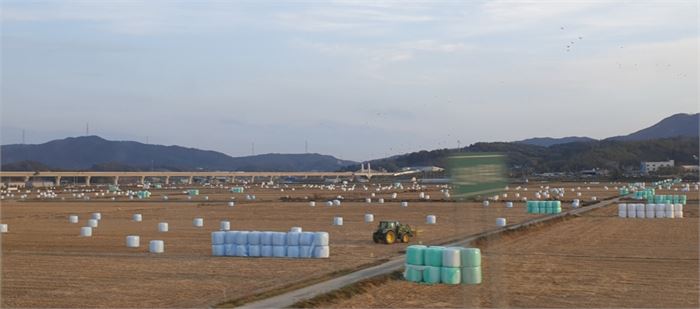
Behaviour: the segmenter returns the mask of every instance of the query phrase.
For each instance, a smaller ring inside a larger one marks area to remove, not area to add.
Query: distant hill
[[[146,170],[163,170],[176,171],[199,170],[242,171],[334,171],[356,162],[337,159],[331,156],[318,154],[268,154],[240,157],[232,157],[219,152],[174,146],[153,145],[130,141],[109,141],[97,136],[87,136],[83,137],[74,137],[33,145],[12,144],[0,146],[2,168],[28,168],[35,171],[34,166],[25,164],[11,165],[20,162],[33,162],[43,164],[38,167],[71,170],[118,170],[123,171]]]
[[[567,143],[554,145],[547,147],[527,144],[498,142],[494,143],[476,143],[461,149],[444,149],[415,152],[393,157],[371,161],[372,169],[385,169],[389,171],[398,171],[401,167],[412,166],[434,166],[445,167],[445,160],[449,155],[459,152],[463,153],[476,152],[496,152],[506,154],[508,167],[513,171],[542,172],[574,172],[586,169],[599,168],[606,168],[612,170],[620,170],[630,167],[634,168],[639,166],[640,161],[646,161],[675,160],[677,164],[697,164],[697,160],[693,156],[698,156],[699,142],[696,137],[676,137],[671,138],[636,141],[617,141],[611,140]],[[347,170],[359,169],[359,166],[347,166]]]
[[[700,129],[700,114],[691,114],[679,113],[666,118],[652,126],[627,135],[611,137],[607,140],[628,141],[635,141],[682,136],[691,137],[698,137]]]
[[[1,166],[0,170],[5,171],[49,171],[56,170],[48,166],[39,162],[33,161],[21,161],[17,162],[9,163]]]
[[[700,129],[700,114],[689,114],[679,113],[663,119],[655,125],[635,132],[628,135],[617,136],[608,138],[605,140],[630,141],[635,141],[674,137],[682,136],[689,137],[698,137]],[[585,137],[572,136],[559,138],[543,137],[531,138],[513,142],[516,143],[548,147],[555,145],[576,142],[589,142],[596,141],[596,139]]]
[[[569,136],[571,137],[553,138],[549,137],[545,137],[531,138],[519,141],[513,142],[516,143],[532,145],[547,147],[554,145],[575,142],[585,142],[596,141],[596,139],[585,137]]]

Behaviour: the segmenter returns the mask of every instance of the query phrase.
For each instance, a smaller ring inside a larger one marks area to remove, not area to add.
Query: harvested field
[[[202,195],[190,201],[167,190],[156,190],[149,201],[108,200],[105,196],[88,201],[67,199],[63,201],[3,201],[2,206],[2,222],[10,225],[10,233],[2,234],[2,305],[10,307],[200,307],[245,297],[298,282],[322,278],[339,271],[349,271],[363,265],[377,263],[404,250],[405,243],[390,246],[374,244],[370,237],[377,223],[368,224],[363,222],[364,213],[375,214],[375,220],[394,219],[416,226],[420,232],[414,242],[439,243],[494,227],[496,217],[506,217],[512,223],[536,216],[526,214],[521,204],[507,210],[500,201],[485,209],[478,203],[459,203],[434,201],[417,201],[417,192],[401,192],[399,198],[413,197],[408,208],[402,208],[396,200],[383,204],[345,201],[340,207],[325,207],[322,202],[341,193],[347,198],[365,198],[370,192],[346,192],[313,190],[297,188],[294,192],[256,188],[246,193],[257,194],[257,201],[245,201],[242,194],[223,193],[221,189],[202,189]],[[210,232],[218,229],[218,222],[223,219],[230,220],[232,230],[272,230],[285,231],[294,226],[300,226],[309,231],[329,231],[331,238],[331,258],[326,260],[311,260],[211,257]],[[103,218],[90,239],[77,237],[79,230],[92,212],[101,212]],[[280,197],[288,195],[299,198],[324,195],[316,207],[310,207],[307,202],[279,202]],[[157,255],[147,253],[148,240],[161,239],[165,241],[165,254]],[[141,248],[132,249],[125,247],[125,237],[132,234],[141,236]],[[192,218],[202,216],[206,225],[201,230],[192,226]],[[170,233],[157,233],[157,222],[169,222]],[[424,225],[426,214],[437,215],[437,225]],[[344,216],[345,225],[341,227],[331,225],[333,216]],[[79,214],[80,224],[68,224],[68,214]],[[237,197],[237,206],[227,208],[226,203],[233,194]],[[132,213],[142,213],[144,222],[131,222]],[[158,196],[165,193],[174,199],[162,202]],[[441,196],[436,190],[426,190],[434,197]],[[203,201],[203,195],[208,195],[211,200]],[[387,199],[391,193],[381,192]]]
[[[358,293],[348,298],[338,295],[305,303],[309,305],[344,308],[465,307],[590,307],[666,308],[671,307],[697,308],[699,283],[698,264],[698,204],[696,200],[685,208],[685,219],[619,219],[615,207],[605,207],[562,222],[533,228],[524,232],[477,244],[482,250],[484,283],[477,286],[422,285],[405,281],[395,277],[385,282],[378,280],[366,283],[372,288],[355,287]],[[397,291],[410,291],[410,293],[397,293]]]

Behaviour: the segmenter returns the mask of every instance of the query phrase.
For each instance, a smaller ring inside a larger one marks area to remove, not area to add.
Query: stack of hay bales
[[[244,188],[242,187],[232,187],[230,190],[230,192],[235,193],[242,193],[244,192]]]
[[[406,261],[404,275],[405,280],[419,283],[436,284],[440,283],[453,285],[458,284],[481,284],[481,257],[480,250],[476,248],[448,247],[434,246],[428,247],[421,245],[410,245],[406,251]]]
[[[561,205],[561,201],[527,201],[526,204],[527,208],[527,212],[533,214],[554,214],[561,213],[562,209]]]
[[[621,202],[618,206],[618,217],[623,218],[683,218],[683,204],[679,203],[675,204],[670,203],[662,204],[651,204],[631,203],[627,204]]]
[[[212,256],[259,257],[313,258],[328,258],[330,253],[329,246],[329,234],[326,232],[303,232],[297,230],[288,232],[258,231],[222,231],[212,232]]]

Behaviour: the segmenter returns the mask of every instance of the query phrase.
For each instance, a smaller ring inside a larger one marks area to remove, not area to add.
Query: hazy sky
[[[253,140],[256,153],[279,152],[302,153],[307,139],[310,152],[330,154],[346,159],[362,160],[423,149],[463,146],[478,141],[508,141],[537,136],[583,135],[598,138],[630,133],[677,112],[698,113],[698,1],[400,1],[312,2],[238,1],[2,1],[1,144],[20,143],[22,129],[26,130],[26,143],[39,143],[62,137],[83,135],[88,121],[91,133],[110,139],[127,139],[169,145],[173,144],[221,151],[234,156],[250,154]]]

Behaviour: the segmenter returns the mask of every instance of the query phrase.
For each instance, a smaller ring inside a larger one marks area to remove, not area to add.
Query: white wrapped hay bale
[[[265,231],[263,232],[261,232],[260,239],[260,241],[261,245],[265,246],[269,246],[273,245],[272,239],[273,233],[274,232]]]
[[[448,247],[442,250],[442,266],[445,267],[460,267],[460,259],[461,261],[460,254],[461,248]]]
[[[333,201],[333,205],[335,206],[339,206],[341,205],[341,201],[337,199]]]
[[[329,233],[325,232],[315,232],[314,235],[313,242],[313,246],[328,246],[329,244]]]
[[[343,224],[343,218],[341,217],[334,217],[333,221],[333,225],[338,226],[342,226]]]
[[[246,245],[237,245],[239,244],[235,245],[235,256],[240,257],[248,257],[248,246]]]
[[[378,201],[379,204],[383,204],[385,202],[383,198],[379,198]]]
[[[225,256],[226,254],[226,245],[222,244],[218,244],[216,245],[212,245],[212,256]]]
[[[272,237],[272,245],[275,246],[286,246],[286,240],[287,238],[286,233],[282,232],[273,232]]]
[[[236,245],[234,244],[228,244],[228,243],[224,245],[225,249],[225,256],[236,256],[235,249],[236,249]]]
[[[665,218],[665,205],[663,204],[655,204],[655,217],[658,218]]]
[[[257,246],[261,244],[261,233],[257,231],[252,231],[247,233],[247,243],[248,245]]]
[[[316,202],[314,201],[310,201],[309,204],[310,207],[314,207],[316,206]]]
[[[261,246],[259,245],[249,245],[248,248],[248,256],[251,257],[260,257],[261,255]]]
[[[653,204],[646,204],[645,207],[645,217],[648,218],[654,218],[655,216],[655,205]]]
[[[248,244],[248,236],[249,232],[247,231],[237,231],[235,234],[235,239],[234,241],[236,245],[240,246],[244,246]]]
[[[169,226],[167,222],[160,222],[158,225],[158,231],[161,232],[168,232],[169,230]]]
[[[276,257],[286,257],[287,251],[287,247],[283,245],[281,246],[272,246],[273,256]]]
[[[91,237],[92,235],[92,228],[90,227],[81,227],[80,234],[81,237]],[[5,228],[6,230],[6,227]]]
[[[212,245],[221,245],[225,244],[225,238],[226,232],[220,231],[216,231],[211,233],[211,241]]]
[[[330,207],[334,206],[334,205],[333,201],[327,201],[326,204],[326,206]]]
[[[220,230],[222,231],[226,231],[230,230],[230,221],[229,221],[223,220],[225,221],[220,221]]]
[[[287,246],[299,246],[299,244],[301,233],[297,232],[288,232],[287,235],[287,240],[286,242]]]
[[[621,218],[626,218],[627,216],[627,208],[628,208],[626,203],[621,203],[619,204],[618,205],[618,216]]]
[[[313,255],[313,247],[311,246],[299,246],[299,257],[302,258],[311,258]]]
[[[512,208],[513,206],[513,202],[506,202],[506,205],[505,203],[506,208]]]
[[[496,221],[496,225],[499,227],[505,227],[506,225],[506,219],[504,218],[497,218]]]
[[[273,255],[273,246],[269,245],[262,245],[261,248],[261,252],[260,256],[265,257],[272,257]]]
[[[372,199],[370,198],[366,198],[365,201],[367,203],[372,203]]]
[[[76,215],[71,215],[68,217],[69,223],[75,224],[79,222],[79,217]]]
[[[231,201],[228,202],[228,207],[234,207],[235,206],[235,202]]]
[[[668,218],[674,218],[675,213],[674,212],[674,204],[671,204],[669,203],[665,205],[665,217]]]
[[[98,220],[96,219],[89,219],[87,222],[87,226],[93,228],[97,228],[98,226]]]
[[[490,204],[488,200],[486,200],[482,202],[482,204],[484,207],[488,207]]]
[[[627,217],[630,218],[636,218],[636,204],[627,204]]]
[[[429,224],[436,224],[436,216],[434,215],[427,215],[426,218],[426,223]]]
[[[636,217],[639,218],[645,218],[646,213],[645,211],[644,204],[636,204],[635,207],[636,213]]]
[[[316,246],[314,247],[313,248],[313,255],[312,253],[313,258],[329,258],[330,250],[329,251],[329,246]]]
[[[140,237],[137,235],[130,235],[126,237],[126,246],[130,248],[138,248],[140,245]]]
[[[224,234],[224,243],[227,244],[235,244],[235,239],[237,231],[225,231]]]
[[[301,256],[299,255],[300,251],[299,246],[287,246],[287,251],[286,256],[290,258],[298,258]]]
[[[197,217],[199,218],[194,218],[193,222],[193,226],[196,227],[202,227],[204,226],[204,222],[203,218],[201,218]]]
[[[96,213],[92,213],[92,214],[91,218],[97,220],[101,220],[102,216],[101,218],[101,213],[97,212]]]
[[[370,223],[374,221],[374,215],[372,214],[365,214],[364,217],[364,222],[366,223]]]
[[[164,251],[164,241],[162,240],[151,240],[149,244],[149,252],[154,253],[163,253]]]
[[[302,246],[311,246],[313,243],[314,237],[314,233],[312,232],[301,232],[299,238],[299,245]]]
[[[142,222],[142,215],[140,214],[133,214],[132,217],[132,221],[137,222]]]
[[[402,206],[400,207],[408,207],[408,202],[406,201],[402,201],[400,205]]]
[[[391,196],[392,199],[396,199],[398,196],[398,194],[396,193],[392,193]]]
[[[292,227],[291,229],[290,227],[290,232],[295,232],[300,233],[304,230],[300,227]]]

